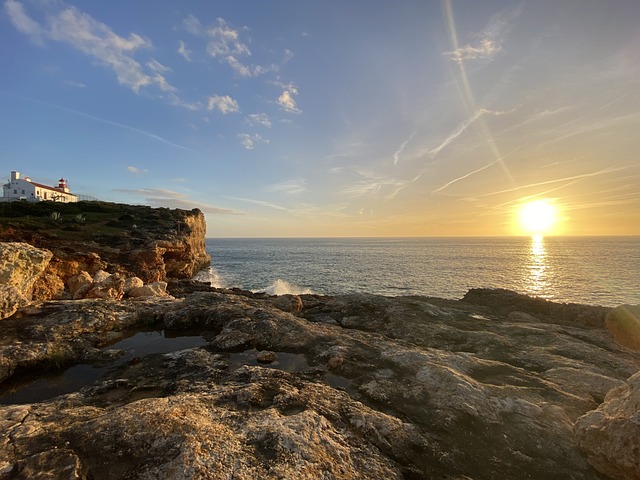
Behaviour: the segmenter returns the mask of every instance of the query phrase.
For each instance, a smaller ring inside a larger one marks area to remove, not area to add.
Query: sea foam
[[[295,295],[304,294],[312,294],[314,293],[311,289],[298,286],[281,279],[277,279],[267,288],[258,290],[254,290],[255,293],[266,293],[270,295],[280,295],[291,294]]]

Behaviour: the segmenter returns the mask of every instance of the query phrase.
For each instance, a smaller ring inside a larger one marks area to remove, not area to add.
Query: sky
[[[111,1],[3,0],[0,16],[0,174],[4,184],[14,169],[38,182],[53,185],[63,176],[74,193],[114,202],[203,210],[210,237],[435,236],[523,235],[517,214],[528,202],[541,201],[553,206],[557,220],[549,235],[640,235],[640,2],[636,0],[441,0],[235,0],[161,0]]]

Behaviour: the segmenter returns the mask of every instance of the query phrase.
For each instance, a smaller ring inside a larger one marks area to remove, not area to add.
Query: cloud
[[[64,84],[71,87],[80,88],[86,88],[86,84],[82,83],[83,82],[78,82],[71,80],[66,80],[65,79]]]
[[[229,55],[234,55],[249,56],[251,53],[247,45],[240,40],[238,31],[228,26],[225,20],[221,18],[217,18],[215,27],[207,29],[206,33],[210,40],[207,46],[207,52],[214,57],[225,57]]]
[[[186,48],[185,42],[181,40],[180,39],[177,52],[188,62],[191,62],[192,60],[191,56],[192,52]]]
[[[509,7],[499,12],[493,16],[487,26],[479,33],[472,36],[477,40],[473,44],[469,43],[461,47],[458,46],[457,39],[454,39],[454,50],[449,52],[443,52],[445,56],[460,64],[469,61],[492,58],[504,49],[502,47],[506,36],[513,26],[514,19],[519,16],[522,11],[524,1],[512,7]],[[448,12],[451,14],[451,21],[453,22],[452,12]],[[450,2],[446,3],[450,9]],[[455,31],[455,25],[453,25],[453,31]]]
[[[12,0],[7,0],[5,3],[5,9],[13,26],[17,29],[28,36],[34,44],[40,45],[44,44],[42,37],[44,33],[39,24],[28,16],[20,2]]]
[[[450,58],[457,63],[461,63],[467,61],[493,57],[494,55],[502,50],[502,46],[494,40],[487,38],[483,38],[477,46],[473,46],[469,44],[458,48],[450,52],[445,52],[445,56]]]
[[[157,73],[164,73],[172,71],[172,69],[162,64],[155,59],[153,57],[146,65],[153,71]]]
[[[162,92],[173,92],[178,89],[169,84],[161,72],[152,68],[152,76],[145,72],[143,66],[134,59],[134,54],[141,49],[148,49],[152,47],[151,41],[133,32],[127,37],[121,37],[105,24],[98,21],[72,6],[47,16],[47,28],[43,27],[37,22],[27,15],[22,4],[15,0],[8,0],[5,4],[5,8],[13,25],[20,31],[25,34],[34,42],[42,45],[46,39],[65,43],[91,57],[100,64],[112,70],[115,74],[119,83],[128,87],[137,93],[143,88],[156,85]],[[155,67],[161,64],[152,61],[151,64]]]
[[[236,100],[227,95],[223,96],[214,95],[214,96],[209,97],[208,101],[207,110],[217,110],[224,114],[232,113],[239,111],[239,106]]]
[[[490,114],[496,116],[498,116],[514,112],[514,109],[507,111],[493,111],[482,108],[478,108],[472,116],[466,119],[456,127],[452,133],[442,142],[436,147],[430,150],[428,153],[431,158],[435,158],[440,152],[465,132],[468,127],[484,114]]]
[[[301,113],[301,110],[297,108],[297,105],[295,101],[294,96],[298,95],[298,89],[294,85],[290,84],[284,86],[284,90],[278,98],[277,103],[286,111],[292,113]]]
[[[258,113],[254,114],[247,115],[246,122],[252,126],[257,125],[261,125],[267,128],[271,128],[271,120],[269,116],[265,113]]]
[[[400,157],[409,143],[415,136],[417,132],[415,130],[398,148],[394,153],[393,156],[394,161],[394,165],[397,166],[400,161]]]
[[[241,142],[245,149],[250,150],[254,149],[256,142],[269,143],[269,140],[264,138],[260,134],[255,134],[251,135],[246,133],[241,133],[243,134],[238,134],[238,138],[242,141]]]
[[[290,210],[284,207],[270,202],[252,199],[237,197],[230,196],[229,199],[255,204],[282,211],[286,211],[289,212]]]
[[[232,210],[218,207],[208,204],[193,201],[186,194],[166,189],[152,188],[154,189],[114,189],[115,192],[142,197],[148,205],[156,207],[164,207],[179,208],[189,210],[197,208],[207,214],[224,215],[242,215],[242,212]]]
[[[283,193],[287,195],[298,195],[306,191],[306,180],[302,178],[297,178],[299,179],[294,179],[267,186],[265,190],[269,192],[274,192]]]
[[[140,174],[148,172],[148,170],[146,169],[141,169],[137,167],[133,166],[128,166],[127,169],[130,172],[134,174]]]
[[[194,15],[190,15],[183,20],[183,24],[189,33],[197,36],[204,37],[208,39],[206,50],[209,55],[228,65],[237,74],[242,77],[251,77],[261,75],[279,68],[275,65],[271,65],[267,67],[246,65],[241,59],[252,55],[251,51],[247,43],[241,39],[241,31],[230,26],[227,23],[223,18],[217,18],[215,23],[209,27],[205,27]]]

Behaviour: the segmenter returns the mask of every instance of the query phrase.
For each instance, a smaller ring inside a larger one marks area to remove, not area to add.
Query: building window
[[[47,199],[47,192],[44,193],[44,198]]]
[[[25,194],[25,190],[23,188],[22,191],[21,191],[23,195]]]
[[[14,194],[17,194],[17,189],[14,189]]]

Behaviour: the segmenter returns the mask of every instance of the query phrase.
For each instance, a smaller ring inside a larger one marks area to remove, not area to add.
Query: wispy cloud
[[[153,71],[157,73],[164,73],[172,71],[172,69],[171,68],[164,65],[159,62],[154,58],[152,58],[146,65]]]
[[[290,180],[267,186],[265,189],[268,192],[275,192],[282,193],[288,195],[298,195],[304,193],[306,190],[306,180],[302,178],[299,178]]]
[[[230,196],[229,197],[225,197],[230,199],[244,202],[258,205],[282,211],[290,211],[285,207],[270,202],[259,200],[240,197]]]
[[[152,188],[154,189],[114,189],[115,192],[131,195],[143,198],[147,205],[158,207],[165,207],[178,208],[190,210],[196,207],[205,213],[217,215],[240,215],[243,213],[234,210],[217,207],[212,205],[193,201],[186,194],[166,189]]]
[[[46,34],[39,24],[27,15],[22,4],[20,2],[13,0],[7,0],[5,3],[5,9],[11,22],[17,30],[27,35],[34,44],[39,45],[44,45],[44,41],[43,38]]]
[[[493,16],[488,25],[480,32],[474,35],[474,42],[459,47],[456,40],[455,50],[443,53],[445,56],[460,64],[469,61],[492,58],[497,54],[503,50],[503,45],[506,36],[513,26],[513,22],[517,16],[519,16],[523,8],[523,2],[513,7],[504,10]],[[447,3],[450,9],[450,2]]]
[[[270,117],[265,113],[257,113],[255,114],[251,114],[247,116],[246,121],[249,125],[253,126],[256,125],[260,125],[265,127],[269,129],[272,125]]]
[[[431,158],[435,158],[440,152],[455,140],[466,131],[468,127],[484,114],[489,114],[498,116],[511,113],[515,110],[503,111],[493,111],[482,108],[480,108],[470,117],[466,119],[456,127],[452,133],[442,142],[436,147],[430,150],[428,153]]]
[[[250,150],[254,149],[257,142],[264,143],[269,143],[269,140],[265,138],[258,134],[253,134],[253,135],[245,133],[240,133],[242,134],[238,134],[238,138],[239,138],[242,144],[245,149]]]
[[[23,4],[15,0],[8,0],[5,4],[5,8],[14,27],[29,37],[35,43],[43,46],[45,39],[65,43],[89,56],[114,72],[119,83],[130,88],[137,93],[143,88],[155,86],[163,92],[174,92],[178,90],[168,82],[161,72],[152,68],[150,75],[134,57],[138,50],[151,48],[152,44],[150,40],[132,32],[127,38],[117,34],[107,25],[96,20],[89,15],[72,6],[47,15],[47,26],[44,27],[26,13]]]
[[[184,41],[180,40],[179,43],[177,51],[187,62],[191,62],[192,60],[191,56],[192,54],[191,50],[187,49],[186,45]]]
[[[209,97],[208,101],[207,110],[217,110],[224,114],[232,113],[239,111],[239,106],[236,100],[227,95],[223,96],[214,95],[214,96]]]
[[[462,47],[460,47],[450,52],[445,52],[445,56],[450,58],[457,63],[461,63],[467,61],[493,57],[497,53],[501,51],[502,47],[494,40],[488,38],[484,38],[475,46],[468,44]]]
[[[233,28],[222,18],[217,18],[214,24],[206,28],[200,20],[193,15],[190,15],[183,20],[183,24],[188,32],[194,35],[204,37],[208,39],[206,50],[209,55],[223,63],[225,63],[237,74],[242,77],[252,77],[279,70],[277,65],[262,66],[260,65],[250,65],[243,63],[243,58],[251,57],[251,51],[246,41],[242,39],[241,31],[248,31],[247,27],[240,29]]]
[[[532,183],[482,194],[466,198],[471,198],[475,199],[495,195],[506,193],[537,187],[563,182],[570,182],[575,183],[576,180],[604,175],[621,171],[628,169],[633,167],[625,166],[627,167],[612,167],[586,173],[539,182]],[[460,178],[455,180],[433,192],[433,194],[445,188],[456,181],[460,180],[480,171],[493,165],[489,164]],[[568,184],[561,187],[568,186]]]
[[[399,164],[401,157],[402,154],[409,143],[415,136],[417,132],[415,130],[398,148],[394,153],[393,155],[394,165],[396,166]]]
[[[65,85],[76,88],[86,88],[86,84],[82,83],[83,82],[78,82],[71,80],[65,80],[64,83]]]
[[[130,172],[134,174],[138,174],[147,173],[148,171],[147,169],[143,169],[133,166],[128,166],[127,169]]]

